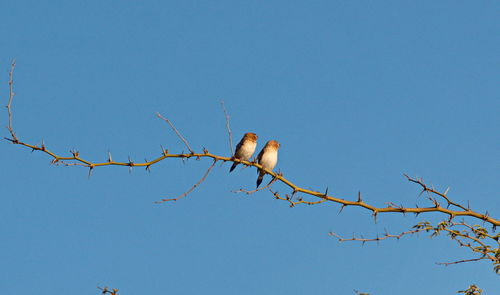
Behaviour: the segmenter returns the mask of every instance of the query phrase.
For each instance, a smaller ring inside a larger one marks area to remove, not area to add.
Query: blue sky
[[[450,197],[459,202],[470,200],[472,208],[498,217],[498,146],[499,7],[498,2],[437,1],[81,1],[9,1],[1,4],[0,88],[3,106],[6,102],[10,59],[17,58],[15,77],[14,126],[21,140],[34,143],[44,141],[48,148],[62,155],[75,148],[87,159],[103,162],[110,150],[115,160],[154,158],[160,154],[160,144],[174,153],[186,150],[166,124],[155,117],[156,111],[171,119],[198,152],[204,147],[216,154],[229,155],[224,117],[218,102],[224,99],[236,142],[245,131],[259,134],[259,149],[267,140],[276,139],[281,145],[278,167],[284,175],[302,187],[323,190],[328,186],[331,194],[351,200],[361,190],[366,201],[381,207],[386,202],[427,205],[423,198],[418,198],[418,188],[404,179],[402,173],[421,177],[443,190],[450,185]],[[375,294],[452,294],[474,283],[492,295],[500,280],[487,261],[442,267],[434,263],[469,258],[473,255],[445,238],[430,239],[424,235],[376,244],[339,243],[327,233],[375,235],[386,230],[397,233],[422,220],[437,221],[442,217],[434,214],[415,216],[381,215],[375,225],[368,211],[348,207],[340,216],[338,204],[290,207],[264,191],[250,196],[231,193],[240,188],[254,188],[256,176],[254,169],[238,169],[228,175],[229,165],[216,166],[203,185],[182,201],[159,205],[153,203],[163,197],[180,195],[202,176],[210,160],[166,160],[152,167],[152,172],[115,167],[96,168],[89,180],[85,168],[51,166],[49,156],[3,142],[0,146],[2,152],[0,224],[0,290],[2,294],[98,294],[97,285],[115,287],[123,294],[352,294],[354,289]],[[0,116],[4,125],[8,123],[5,111]]]

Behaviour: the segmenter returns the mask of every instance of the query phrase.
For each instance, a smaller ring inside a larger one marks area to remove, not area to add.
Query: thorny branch
[[[430,238],[438,236],[442,232],[446,232],[449,238],[458,243],[460,247],[464,247],[470,249],[471,251],[480,255],[479,257],[451,262],[437,263],[445,266],[449,265],[482,260],[486,259],[491,261],[494,265],[495,272],[500,272],[500,233],[495,235],[491,234],[483,227],[476,225],[472,226],[464,222],[466,221],[456,222],[443,221],[434,226],[427,222],[421,222],[414,226],[411,230],[403,232],[399,234],[390,234],[386,232],[381,236],[373,238],[365,238],[362,236],[358,237],[354,236],[351,238],[344,238],[330,231],[330,235],[336,237],[339,242],[354,241],[362,242],[363,245],[367,242],[377,242],[387,239],[393,238],[398,240],[404,236],[416,234],[422,232],[426,232],[431,233]]]
[[[447,194],[449,190],[449,188],[446,189],[444,193],[443,193],[436,191],[432,186],[432,188],[423,183],[423,179],[419,178],[414,179],[410,177],[406,174],[404,174],[408,181],[415,183],[421,186],[422,188],[422,192],[420,193],[427,192],[428,192],[443,198],[447,203],[447,208],[450,206],[454,206],[463,210],[470,210],[470,208],[467,208],[461,205],[451,201],[447,196]]]
[[[314,205],[322,203],[326,201],[326,199],[322,199],[318,201],[306,201],[301,197],[296,198],[295,202],[294,199],[294,194],[296,193],[289,194],[285,194],[285,197],[281,197],[281,196],[277,191],[273,191],[270,187],[269,190],[273,195],[275,198],[281,200],[289,202],[291,208],[299,204],[301,204]]]
[[[330,233],[341,241],[359,241],[363,242],[378,241],[390,238],[398,239],[405,235],[413,234],[424,231],[432,233],[431,237],[436,236],[441,232],[445,232],[462,247],[468,248],[481,256],[477,258],[456,261],[442,264],[446,265],[486,259],[493,261],[496,271],[500,272],[500,252],[498,244],[500,238],[500,234],[493,234],[496,230],[496,226],[500,225],[500,220],[491,217],[487,212],[483,214],[452,201],[447,195],[449,188],[444,192],[440,192],[424,183],[422,179],[414,178],[404,175],[408,181],[418,184],[422,189],[421,193],[426,192],[432,205],[427,207],[405,207],[388,201],[385,207],[377,207],[364,202],[359,192],[356,202],[348,200],[328,194],[328,187],[324,193],[300,187],[284,177],[282,173],[277,173],[266,169],[257,163],[233,158],[232,136],[229,124],[229,116],[221,100],[221,105],[226,117],[226,127],[228,131],[231,148],[231,157],[226,157],[210,153],[206,148],[201,153],[197,153],[190,147],[188,142],[169,120],[157,113],[158,118],[166,121],[191,153],[172,154],[162,147],[160,156],[150,161],[135,163],[129,158],[127,162],[119,162],[112,159],[110,153],[106,162],[92,162],[81,157],[79,152],[75,150],[70,151],[71,155],[65,156],[58,155],[49,150],[42,141],[41,145],[26,143],[18,139],[12,127],[12,113],[11,108],[14,95],[13,86],[13,72],[16,64],[13,60],[9,74],[9,100],[7,106],[9,121],[8,129],[10,134],[9,138],[4,138],[14,144],[29,148],[33,151],[40,151],[52,157],[51,163],[58,165],[71,166],[81,166],[89,168],[89,174],[95,167],[110,166],[143,167],[148,170],[153,165],[165,159],[170,158],[188,159],[193,157],[197,159],[204,158],[211,158],[213,162],[201,179],[182,195],[176,198],[164,199],[158,202],[176,201],[186,196],[204,181],[217,162],[236,162],[241,163],[248,167],[255,167],[262,170],[273,177],[267,186],[254,190],[247,190],[241,189],[235,192],[242,192],[250,194],[266,189],[270,191],[276,199],[286,201],[293,207],[299,204],[315,205],[328,201],[340,204],[342,209],[349,206],[360,207],[371,211],[375,219],[379,213],[413,213],[417,215],[423,213],[437,212],[448,215],[448,221],[444,221],[433,227],[427,222],[417,224],[413,229],[397,235],[385,234],[384,236],[370,239],[358,238],[344,239],[334,233]],[[470,225],[464,222],[454,223],[453,219],[458,216],[475,218],[492,225],[492,233],[477,225]],[[275,182],[279,182],[293,190],[290,194],[285,193],[284,196],[271,188]],[[319,201],[305,201],[302,196],[294,197],[298,193],[319,198]],[[447,204],[443,207],[438,200],[440,197]],[[102,289],[104,293],[117,294],[106,289]],[[457,226],[464,229],[456,231]]]
[[[373,212],[374,217],[381,213],[412,213],[417,214],[433,212],[439,212],[448,215],[450,220],[458,216],[466,216],[476,218],[488,223],[495,227],[500,225],[500,220],[493,218],[487,213],[483,214],[462,206],[450,201],[446,194],[437,191],[425,185],[422,180],[413,178],[406,176],[409,181],[416,183],[423,187],[424,191],[444,198],[448,202],[448,206],[443,207],[436,199],[432,199],[432,206],[426,207],[412,207],[394,206],[391,202],[385,207],[377,207],[363,201],[359,193],[357,201],[352,201],[337,197],[328,194],[328,190],[324,193],[300,187],[291,181],[284,177],[282,173],[277,173],[264,168],[259,164],[255,162],[245,161],[224,156],[213,154],[204,149],[202,153],[197,153],[192,150],[187,141],[167,118],[165,118],[158,113],[157,116],[168,123],[190,151],[190,153],[171,154],[166,150],[162,148],[162,154],[153,160],[140,163],[135,163],[130,160],[127,162],[120,162],[114,161],[109,158],[107,162],[92,162],[81,157],[78,151],[70,151],[72,156],[61,156],[52,152],[42,143],[41,145],[25,143],[14,137],[6,139],[13,144],[21,145],[36,151],[41,151],[51,156],[53,164],[74,165],[82,166],[92,169],[102,166],[111,166],[144,167],[147,169],[151,166],[167,158],[176,158],[187,159],[194,157],[198,159],[203,158],[210,158],[214,160],[225,162],[237,162],[260,169],[273,177],[274,182],[280,182],[290,188],[294,194],[299,193],[312,196],[328,201],[340,204],[342,208],[349,206],[360,207],[369,210]],[[448,208],[451,203],[460,210],[453,210]],[[7,105],[8,112],[11,111],[11,104]]]
[[[378,242],[382,240],[389,239],[393,238],[398,240],[404,236],[406,235],[413,234],[423,231],[428,231],[432,229],[433,228],[429,226],[429,227],[418,228],[414,230],[410,230],[408,231],[402,232],[399,234],[390,234],[387,232],[382,236],[378,236],[374,238],[365,238],[361,235],[358,239],[354,234],[352,238],[344,238],[337,234],[333,232],[331,232],[328,234],[338,239],[339,242],[356,241],[362,242],[364,244],[367,242]]]

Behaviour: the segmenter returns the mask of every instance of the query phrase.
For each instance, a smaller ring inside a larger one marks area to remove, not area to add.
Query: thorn
[[[344,207],[346,207],[345,203],[344,205],[343,203],[340,209],[338,214],[339,214],[343,211]]]
[[[79,152],[76,150],[70,150],[70,153],[72,153],[74,158],[77,158],[79,156]]]
[[[328,194],[328,192],[329,188],[327,187],[325,192],[324,194],[325,198]]]
[[[90,179],[91,173],[94,167],[93,166],[89,166],[88,178]]]
[[[108,151],[108,162],[113,162],[111,153],[112,152]]]
[[[448,187],[443,194],[446,196],[450,189],[450,187]]]
[[[362,202],[361,193],[362,192],[358,191],[358,201],[356,202],[361,203]]]
[[[160,145],[160,146],[162,150],[162,154],[165,156],[169,155],[168,154],[168,150],[164,149],[162,145]]]

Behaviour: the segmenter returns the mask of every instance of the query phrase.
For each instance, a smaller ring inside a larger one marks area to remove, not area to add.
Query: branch
[[[222,108],[225,115],[226,122],[226,126],[228,133],[230,150],[231,152],[231,156],[234,156],[234,153],[232,139],[232,134],[229,123],[230,119],[230,118],[225,108],[223,99],[220,102]]]
[[[9,98],[8,103],[6,107],[8,112],[8,125],[7,129],[8,129],[12,138],[12,142],[18,141],[18,140],[13,129],[12,120],[12,115],[11,106],[13,98],[15,94],[13,91],[13,72],[16,64],[15,60],[12,60],[11,67],[9,73],[9,83],[8,81],[9,87]]]
[[[100,293],[103,295],[108,294],[113,295],[117,295],[118,293],[118,289],[115,289],[115,288],[111,290],[107,289],[109,288],[107,287],[102,288],[98,286],[97,288],[103,291]]]
[[[297,201],[293,201],[294,192],[290,195],[285,193],[285,197],[281,197],[279,193],[277,191],[273,191],[270,187],[269,190],[272,193],[275,198],[281,200],[289,202],[290,206],[290,207],[294,207],[299,204],[315,205],[318,204],[322,203],[326,201],[326,199],[322,199],[318,201],[306,201],[302,199],[302,197],[297,198]]]
[[[328,234],[337,238],[339,242],[354,241],[359,241],[363,243],[363,244],[367,242],[376,242],[387,239],[394,238],[398,240],[402,237],[406,235],[414,234],[419,232],[432,230],[434,228],[429,226],[429,227],[418,228],[414,230],[412,230],[406,231],[396,235],[394,234],[390,234],[386,232],[382,237],[377,236],[376,238],[366,238],[362,237],[357,239],[354,235],[352,238],[344,238],[337,234],[333,232],[331,232]]]
[[[273,177],[278,181],[289,187],[294,191],[313,196],[329,201],[340,204],[345,207],[350,206],[363,208],[373,212],[373,214],[386,213],[413,213],[418,214],[423,213],[438,212],[449,215],[450,218],[461,216],[466,216],[476,218],[495,226],[500,226],[500,221],[486,214],[482,214],[471,210],[460,210],[456,211],[442,207],[438,204],[431,207],[394,207],[390,204],[386,207],[377,207],[364,202],[363,200],[351,201],[319,192],[300,187],[289,180],[282,175],[266,169],[257,163],[241,160],[237,160],[237,162],[249,166],[255,167],[262,170]],[[210,153],[206,150],[202,153],[197,153],[193,152],[188,154],[184,153],[178,154],[170,154],[164,149],[161,156],[151,161],[139,163],[110,161],[93,163],[80,157],[78,151],[71,156],[60,156],[50,151],[43,145],[41,146],[29,144],[21,141],[7,138],[11,142],[31,149],[34,151],[41,151],[49,155],[53,158],[52,163],[57,163],[60,161],[76,161],[82,166],[92,168],[104,166],[149,167],[167,158],[181,158],[185,159],[193,157],[198,158],[209,158],[220,161],[227,162],[236,162],[232,157],[228,157],[220,156]]]
[[[448,207],[452,205],[466,211],[470,209],[451,201],[447,196],[447,194],[449,190],[449,188],[443,193],[441,193],[429,187],[424,183],[422,179],[415,179],[410,177],[406,174],[404,174],[408,181],[419,184],[422,188],[422,192],[429,192],[439,196],[446,200]]]
[[[264,190],[268,188],[275,182],[276,182],[277,178],[275,176],[266,186],[262,187],[252,190],[246,190],[242,188],[236,191],[232,191],[235,193],[239,193],[242,192],[248,194],[246,195],[252,194],[259,191]],[[244,161],[240,160],[238,161],[242,162]]]
[[[470,285],[468,289],[465,290],[461,290],[456,293],[464,293],[466,295],[481,295],[482,293],[482,289],[479,288],[475,285]]]
[[[187,159],[193,157],[198,159],[203,158],[210,158],[214,160],[225,162],[227,161],[240,163],[257,168],[272,176],[274,182],[280,182],[292,189],[293,193],[301,193],[319,198],[324,201],[319,202],[329,201],[342,205],[342,208],[349,206],[360,207],[373,212],[374,217],[381,213],[398,213],[403,214],[410,213],[419,214],[424,213],[437,212],[448,215],[450,220],[458,216],[465,216],[475,218],[491,224],[495,227],[500,225],[500,220],[491,217],[488,213],[484,214],[477,212],[453,202],[447,197],[446,193],[441,193],[425,185],[421,179],[413,179],[406,175],[407,180],[418,184],[427,192],[438,196],[446,200],[448,205],[446,208],[441,206],[436,200],[431,198],[432,206],[426,207],[413,207],[393,206],[391,202],[385,207],[377,207],[363,201],[359,194],[356,201],[352,201],[317,191],[303,188],[297,185],[283,176],[283,174],[274,172],[264,168],[258,163],[234,159],[230,157],[219,156],[208,152],[205,148],[202,153],[197,153],[192,150],[187,141],[173,125],[169,120],[163,117],[158,112],[157,116],[161,119],[167,122],[189,150],[191,153],[169,154],[168,151],[162,148],[162,154],[153,160],[140,163],[135,163],[130,160],[127,162],[118,162],[108,158],[108,162],[99,162],[95,163],[80,157],[78,151],[71,151],[72,156],[60,156],[48,150],[44,144],[40,146],[23,142],[16,137],[13,130],[11,130],[11,138],[5,138],[12,143],[29,148],[34,151],[41,151],[52,157],[52,163],[56,164],[71,165],[79,165],[91,169],[102,166],[108,166],[145,167],[147,170],[151,166],[167,158],[174,158]],[[10,106],[14,95],[12,89],[12,83],[11,84],[11,94],[9,99],[8,110],[10,115]],[[12,64],[10,77],[12,81],[14,63]],[[459,209],[453,210],[448,208],[451,205]]]
[[[488,259],[485,257],[479,257],[481,258],[476,258],[460,260],[452,262],[441,262],[436,264],[440,265],[449,266],[449,265],[462,263],[469,262],[473,262],[485,259]]]
[[[379,241],[391,238],[399,239],[406,235],[412,235],[421,232],[432,232],[430,237],[432,238],[438,236],[442,232],[447,232],[447,235],[458,243],[460,247],[465,247],[476,253],[480,254],[482,256],[476,258],[461,260],[445,263],[437,263],[441,265],[448,265],[487,259],[493,262],[496,270],[500,264],[500,244],[498,240],[498,235],[494,236],[489,234],[486,229],[476,226],[467,225],[464,221],[458,223],[443,221],[434,227],[428,222],[421,222],[414,226],[412,230],[403,232],[397,235],[386,233],[383,236],[374,238],[359,238],[353,235],[353,238],[344,238],[335,233],[331,232],[330,235],[336,237],[339,242],[354,241],[358,241],[363,243],[370,242],[379,242]],[[465,227],[465,230],[456,230],[452,227]]]
[[[165,118],[158,113],[157,112],[157,117],[167,122],[174,131],[178,136],[184,143],[190,152],[193,154],[194,152],[189,145],[187,141],[181,134],[174,126],[170,121],[169,119]]]
[[[217,160],[215,159],[212,164],[207,170],[201,179],[195,184],[187,191],[180,196],[176,198],[166,198],[156,202],[157,204],[170,201],[176,201],[186,196],[190,193],[199,185],[203,182],[210,172],[217,162]]]

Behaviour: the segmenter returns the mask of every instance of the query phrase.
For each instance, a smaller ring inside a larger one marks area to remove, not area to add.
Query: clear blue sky
[[[498,187],[499,149],[499,4],[495,1],[78,1],[4,1],[0,6],[1,19],[0,76],[1,105],[7,104],[9,59],[17,58],[15,77],[14,126],[20,138],[31,143],[44,141],[49,148],[61,155],[74,148],[91,161],[105,161],[109,150],[115,160],[142,160],[160,155],[160,144],[174,153],[186,150],[166,124],[155,117],[156,111],[171,119],[198,152],[204,147],[217,154],[229,155],[224,119],[218,100],[225,100],[236,142],[247,131],[259,134],[259,148],[270,138],[282,143],[278,167],[286,177],[304,187],[321,190],[328,186],[333,195],[354,200],[359,189],[367,202],[380,206],[389,201],[414,206],[428,204],[418,196],[418,188],[404,179],[402,173],[423,177],[442,191],[450,185],[450,196],[461,203],[470,200],[472,208],[499,217]],[[336,203],[292,208],[263,191],[248,197],[230,192],[238,188],[254,188],[256,176],[254,169],[239,169],[228,175],[229,165],[217,166],[201,187],[179,203],[153,204],[162,197],[180,195],[196,181],[210,164],[210,160],[191,161],[166,160],[152,167],[152,172],[115,167],[97,168],[89,180],[85,168],[51,166],[49,156],[4,142],[0,144],[2,157],[0,222],[0,294],[98,294],[97,285],[120,288],[120,295],[145,294],[354,294],[353,289],[376,294],[453,294],[475,282],[491,295],[499,288],[499,279],[487,261],[443,267],[434,263],[474,257],[446,238],[430,239],[425,235],[370,245],[339,243],[327,233],[375,235],[386,230],[397,233],[422,220],[439,221],[438,214],[415,216],[381,215],[376,225],[367,211],[348,207],[340,216]],[[1,112],[2,127],[7,123],[6,111]]]

